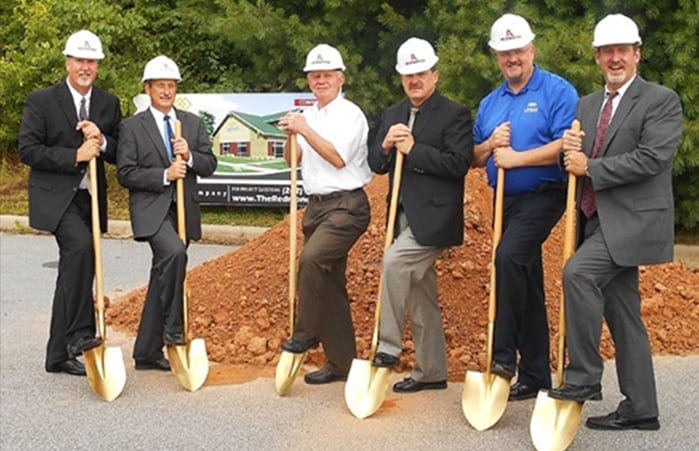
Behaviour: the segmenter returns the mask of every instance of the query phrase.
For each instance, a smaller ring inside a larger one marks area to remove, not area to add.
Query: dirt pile
[[[210,359],[217,362],[267,367],[276,365],[282,341],[288,337],[288,256],[289,218],[237,250],[199,266],[188,274],[192,336],[205,337]],[[465,210],[465,241],[462,246],[448,250],[438,262],[440,298],[445,325],[450,380],[461,381],[467,369],[483,370],[485,359],[489,273],[488,267],[491,255],[492,190],[487,186],[483,170],[473,170],[468,174]],[[699,274],[680,263],[641,267],[641,288],[644,318],[648,327],[654,354],[685,354],[699,352]],[[367,189],[372,208],[372,221],[366,234],[361,237],[351,252],[347,272],[359,357],[368,359],[382,256],[385,216],[386,177],[375,177]],[[563,225],[563,220],[556,227],[544,246],[547,305],[552,339],[557,341]],[[145,294],[144,287],[115,300],[107,313],[108,324],[135,335]],[[414,346],[407,329],[400,369],[408,369],[414,360]],[[605,328],[602,344],[603,355],[608,358],[614,356],[614,347]],[[322,351],[311,351],[307,363],[323,365]],[[302,246],[302,235],[299,230],[299,251]],[[555,362],[556,349],[552,347]]]

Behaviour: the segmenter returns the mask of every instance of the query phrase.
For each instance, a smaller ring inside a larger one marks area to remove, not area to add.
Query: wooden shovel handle
[[[496,313],[496,287],[497,281],[495,264],[497,248],[502,236],[503,212],[505,180],[505,171],[503,167],[498,167],[495,196],[494,217],[494,221],[490,270],[490,284],[488,308],[488,336],[486,361],[487,365],[486,370],[486,374],[490,374],[490,369],[492,361],[494,330],[494,325]]]
[[[568,177],[567,196],[566,200],[563,257],[562,267],[564,267],[575,251],[576,226],[576,199],[577,177],[573,174],[569,172]],[[557,369],[556,374],[559,385],[563,385],[563,375],[565,359],[565,338],[566,332],[565,297],[562,290],[560,299],[559,316],[559,332]],[[571,129],[576,132],[581,131],[581,123],[576,119],[572,122]]]
[[[94,255],[94,261],[96,308],[97,330],[100,337],[104,340],[106,337],[106,331],[104,315],[104,292],[103,271],[101,245],[101,231],[99,213],[99,199],[97,177],[97,158],[95,157],[89,161],[88,167],[91,204],[91,225]]]
[[[404,155],[400,152],[396,150],[395,155],[396,160],[394,168],[388,218],[384,244],[384,254],[392,243],[395,231],[395,227],[402,174],[402,170],[404,159]],[[374,327],[372,337],[370,355],[372,359],[376,352],[378,346],[379,324],[381,312],[382,287],[383,283],[383,271],[382,271],[377,292],[377,299],[374,318]]]
[[[177,216],[178,234],[181,240],[186,244],[186,224],[185,207],[184,184],[184,179],[178,179],[176,183]],[[178,139],[181,137],[181,123],[179,120],[175,120],[175,138]],[[181,162],[183,158],[179,154],[175,156],[177,162]]]
[[[295,313],[295,305],[297,276],[296,265],[297,243],[297,230],[298,210],[297,206],[298,200],[297,192],[298,180],[298,147],[296,134],[289,135],[290,145],[290,176],[289,237],[289,282],[288,280],[289,306],[290,336],[292,336],[294,331]]]

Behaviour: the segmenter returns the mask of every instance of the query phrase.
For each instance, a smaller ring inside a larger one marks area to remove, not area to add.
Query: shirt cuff
[[[170,184],[170,182],[167,177],[167,169],[165,169],[163,173],[163,185],[165,186],[169,186]]]

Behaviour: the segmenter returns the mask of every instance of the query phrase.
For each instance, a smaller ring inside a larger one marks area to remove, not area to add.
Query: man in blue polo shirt
[[[502,237],[496,252],[496,312],[492,372],[511,380],[517,371],[517,382],[511,387],[509,400],[519,400],[535,397],[539,389],[550,387],[549,339],[545,303],[541,246],[561,216],[565,206],[565,173],[557,166],[557,157],[561,149],[563,132],[569,128],[574,118],[578,97],[575,88],[566,80],[535,65],[534,35],[525,19],[514,14],[505,14],[492,25],[489,45],[493,49],[505,82],[481,101],[474,126],[474,166],[486,166],[489,184],[495,187],[498,167],[505,169],[505,193]],[[517,366],[517,352],[521,358]]]

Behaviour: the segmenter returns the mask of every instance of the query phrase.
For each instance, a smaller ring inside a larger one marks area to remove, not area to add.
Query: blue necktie
[[[174,155],[172,147],[172,141],[174,138],[174,134],[169,121],[170,118],[169,115],[164,115],[164,139],[165,147],[171,160],[174,160]]]

